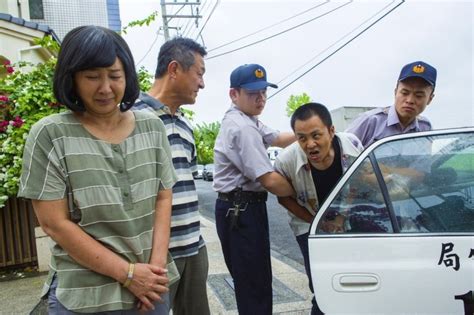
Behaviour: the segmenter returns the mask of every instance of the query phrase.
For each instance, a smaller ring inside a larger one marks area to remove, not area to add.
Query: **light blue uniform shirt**
[[[431,130],[432,128],[430,121],[426,118],[422,116],[418,116],[410,125],[404,128],[400,122],[394,105],[384,108],[378,108],[362,114],[352,122],[350,126],[345,131],[353,134],[357,136],[365,147],[367,147],[374,142],[388,136],[399,134]]]
[[[231,108],[226,112],[222,121],[219,133],[217,137],[214,149],[214,163],[215,165],[213,187],[215,191],[222,192],[229,192],[237,188],[241,188],[245,191],[264,191],[263,187],[256,179],[265,174],[273,171],[267,152],[267,148],[271,145],[278,136],[279,132],[266,126],[255,116],[248,116],[232,104]]]

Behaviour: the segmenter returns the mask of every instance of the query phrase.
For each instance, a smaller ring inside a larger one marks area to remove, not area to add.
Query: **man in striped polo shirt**
[[[170,299],[174,315],[193,314],[205,315],[210,313],[208,302],[206,286],[208,271],[208,257],[204,241],[200,233],[200,216],[198,210],[198,198],[192,173],[197,171],[197,161],[195,145],[192,128],[189,122],[184,116],[180,106],[186,104],[194,104],[199,90],[204,88],[203,76],[205,71],[205,67],[203,58],[207,53],[203,47],[194,41],[187,38],[177,37],[164,43],[160,49],[154,83],[148,93],[141,93],[139,99],[134,106],[134,110],[145,110],[152,111],[161,118],[165,125],[171,147],[173,164],[179,179],[173,188],[173,195],[170,242],[169,249],[177,265],[181,278],[176,284],[170,287]]]

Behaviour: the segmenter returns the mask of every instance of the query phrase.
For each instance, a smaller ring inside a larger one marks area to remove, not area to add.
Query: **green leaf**
[[[286,112],[288,117],[292,117],[291,116],[297,108],[304,104],[311,102],[311,99],[309,95],[305,93],[300,94],[302,95],[290,95],[290,96],[287,102]]]
[[[157,16],[159,15],[158,11],[155,11],[145,18],[141,20],[136,20],[132,21],[124,27],[123,27],[121,32],[125,34],[127,34],[128,29],[138,26],[142,27],[143,25],[149,26],[151,22],[155,21]]]
[[[26,137],[32,125],[40,119],[51,114],[64,110],[64,108],[53,108],[48,105],[52,102],[56,102],[52,92],[52,81],[56,59],[54,57],[41,64],[35,65],[30,65],[31,69],[27,73],[21,66],[26,63],[14,64],[15,72],[5,77],[0,78],[0,95],[5,95],[9,98],[8,105],[0,109],[1,120],[12,121],[18,116],[24,121],[21,127],[9,125],[4,132],[0,132],[0,144],[1,150],[0,159],[2,171],[0,177],[0,208],[3,207],[5,201],[10,196],[14,196],[18,193],[18,188],[21,171],[21,161]]]
[[[215,143],[218,133],[220,129],[220,122],[213,122],[209,124],[204,123],[201,125],[197,124],[197,125],[194,129],[194,136],[196,145],[197,153],[197,159],[199,164],[206,164],[213,163],[213,151]]]

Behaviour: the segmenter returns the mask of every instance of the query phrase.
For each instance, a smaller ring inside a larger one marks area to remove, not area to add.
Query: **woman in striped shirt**
[[[170,149],[163,123],[152,114],[128,111],[140,93],[132,55],[125,41],[113,31],[97,26],[82,26],[72,30],[64,38],[54,75],[54,93],[59,102],[70,110],[43,118],[32,127],[25,146],[19,196],[32,199],[34,210],[43,229],[52,238],[50,273],[43,292],[48,298],[50,314],[103,313],[112,314],[125,310],[122,314],[133,314],[146,310],[153,314],[168,314],[168,284],[172,277],[167,271],[172,187],[177,179],[171,161]]]

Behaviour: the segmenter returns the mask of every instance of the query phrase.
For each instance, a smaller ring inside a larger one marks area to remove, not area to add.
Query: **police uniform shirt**
[[[432,129],[430,121],[426,118],[422,116],[418,116],[412,123],[405,128],[401,124],[395,109],[395,105],[384,108],[378,108],[362,114],[346,129],[346,131],[355,135],[360,139],[364,147],[367,147],[374,142],[385,137],[393,135],[412,132],[427,131]]]
[[[264,191],[263,187],[256,179],[264,174],[274,171],[267,154],[267,149],[274,141],[278,135],[278,131],[272,129],[266,126],[255,116],[248,116],[232,104],[231,108],[225,113],[218,136],[217,137],[214,149],[214,163],[215,165],[213,187],[215,191],[222,192],[229,192],[237,188],[241,188],[245,191]]]

